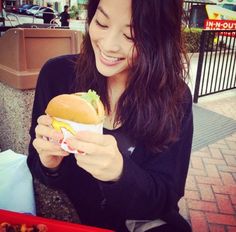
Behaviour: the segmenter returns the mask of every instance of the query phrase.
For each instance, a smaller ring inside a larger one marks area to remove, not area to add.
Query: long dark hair
[[[116,122],[120,122],[137,142],[140,142],[152,151],[155,152],[159,151],[178,139],[180,126],[183,114],[181,104],[184,95],[185,87],[184,80],[187,75],[186,58],[184,50],[182,46],[181,31],[182,0],[132,0],[132,21],[134,40],[138,55],[131,68],[127,87],[119,99],[116,115]],[[110,110],[107,88],[107,78],[101,75],[96,68],[95,59],[89,35],[87,32],[82,45],[81,53],[78,59],[77,66],[77,76],[75,86],[75,91],[86,91],[93,88],[101,97],[106,109]],[[88,4],[88,25],[89,25],[96,11],[100,0],[90,0]]]

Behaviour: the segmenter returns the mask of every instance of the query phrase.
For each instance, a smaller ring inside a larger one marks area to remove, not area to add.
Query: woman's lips
[[[100,51],[100,59],[101,63],[103,63],[105,65],[110,66],[114,66],[122,62],[123,58],[119,58],[107,56],[103,53]]]

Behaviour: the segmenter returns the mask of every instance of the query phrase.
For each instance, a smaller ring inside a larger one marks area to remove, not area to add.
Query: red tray
[[[48,232],[111,232],[111,230],[104,229],[93,227],[82,225],[80,224],[70,223],[62,221],[35,216],[25,214],[21,213],[18,213],[0,209],[0,223],[5,222],[7,222],[11,224],[25,224],[29,226],[36,224],[45,224],[48,228]]]

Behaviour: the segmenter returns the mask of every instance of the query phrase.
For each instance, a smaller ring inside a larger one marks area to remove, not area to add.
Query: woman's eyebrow
[[[98,6],[98,10],[108,19],[109,19],[109,17],[107,13],[105,12],[101,6]]]

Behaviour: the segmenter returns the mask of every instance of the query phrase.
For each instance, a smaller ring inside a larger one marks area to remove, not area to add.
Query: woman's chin
[[[116,67],[112,66],[107,66],[100,64],[96,64],[96,65],[98,72],[104,76],[110,77],[111,76],[117,75],[120,71],[119,70],[118,71]]]

